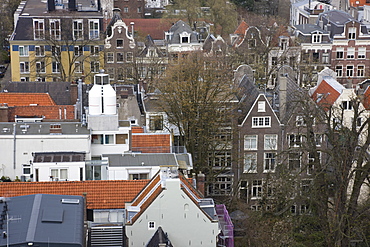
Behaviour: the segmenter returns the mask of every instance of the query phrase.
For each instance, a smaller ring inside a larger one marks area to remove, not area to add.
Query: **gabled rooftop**
[[[311,90],[311,98],[318,104],[322,106],[332,106],[334,103],[342,93],[345,88],[345,87],[333,78],[331,77],[323,77],[323,79],[316,87]]]

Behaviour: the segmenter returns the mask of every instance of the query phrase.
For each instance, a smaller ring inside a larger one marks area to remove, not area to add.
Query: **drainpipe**
[[[13,126],[13,168],[15,172],[16,166],[16,123],[14,123]]]

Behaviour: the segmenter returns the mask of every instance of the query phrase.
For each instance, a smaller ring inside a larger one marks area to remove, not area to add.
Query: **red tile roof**
[[[243,20],[239,25],[235,31],[234,34],[244,35],[242,36],[244,36],[246,31],[249,27],[249,25]]]
[[[9,122],[11,122],[15,121],[14,116],[16,115],[22,117],[31,117],[40,116],[38,117],[44,116],[44,120],[74,120],[75,118],[75,107],[72,105],[54,105],[52,106],[17,106],[10,108],[9,109]]]
[[[170,28],[173,24],[172,22],[166,19],[123,19],[123,20],[126,24],[126,25],[130,27],[130,23],[134,21],[134,29],[138,34],[138,35],[142,37],[147,37],[145,36],[149,35],[155,40],[162,40],[166,37],[164,37],[164,32],[169,30]]]
[[[144,131],[143,127],[141,127],[133,126],[132,128],[131,126],[132,133],[144,133]]]
[[[334,104],[334,103],[338,98],[341,94],[344,87],[338,82],[335,79],[331,78],[327,78],[329,79],[324,79],[318,84],[313,93],[311,97],[318,104],[327,109]]]
[[[133,132],[132,137],[132,151],[136,151],[134,152],[140,151],[144,153],[169,153],[170,151],[171,142],[171,138],[170,134],[149,134],[151,133],[145,134],[134,134]]]
[[[368,86],[365,91],[363,95],[363,104],[365,108],[365,109],[369,110],[370,108],[370,86]]]
[[[32,104],[46,106],[56,105],[55,103],[48,93],[12,93],[6,92],[8,93],[0,93],[0,104],[6,104],[9,106],[25,106],[34,105]]]
[[[56,182],[6,182],[0,183],[0,197],[10,197],[34,194],[50,194],[73,195],[80,195],[78,196],[86,195],[87,208],[92,209],[112,209],[125,208],[125,202],[129,202],[132,201],[148,182],[148,180],[103,180],[99,181],[78,181]]]

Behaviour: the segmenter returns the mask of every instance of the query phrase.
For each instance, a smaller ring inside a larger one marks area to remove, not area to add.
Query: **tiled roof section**
[[[318,104],[325,108],[332,106],[337,99],[345,88],[334,79],[331,77],[324,77],[324,78],[315,89],[311,97]]]
[[[18,182],[0,183],[0,197],[10,197],[34,194],[50,194],[73,195],[77,195],[81,196],[86,195],[87,209],[120,209],[125,208],[125,202],[132,201],[135,197],[144,187],[148,182],[148,180],[103,180],[99,181],[78,181],[56,182]]]
[[[132,134],[132,151],[136,152],[140,151],[143,153],[168,153],[170,152],[171,138],[170,134],[142,134],[138,133],[136,134]]]
[[[365,91],[363,95],[363,104],[365,108],[365,109],[369,110],[370,108],[370,86],[368,86]]]
[[[149,35],[155,40],[163,40],[164,38],[164,32],[168,30],[169,30],[172,25],[172,23],[167,20],[163,19],[123,19],[123,20],[129,27],[131,22],[134,22],[134,29],[141,37],[145,37]]]
[[[200,199],[204,197],[198,190],[194,188],[194,187],[190,182],[191,180],[192,182],[192,179],[189,181],[189,179],[187,179],[183,176],[181,175],[179,176],[180,180],[184,183],[183,184],[187,186],[187,188],[189,188],[196,197],[196,199]]]
[[[138,206],[140,203],[148,194],[160,181],[160,177],[159,173],[156,174],[158,175],[154,177],[147,185],[137,196],[133,201],[132,204],[132,206]]]
[[[6,92],[8,93],[0,93],[0,103],[2,104],[6,104],[9,106],[23,106],[38,105],[47,106],[56,105],[52,98],[51,98],[49,94],[45,93],[12,93]]]
[[[249,25],[243,20],[239,25],[235,31],[234,34],[245,35],[246,30],[249,28]]]
[[[133,133],[144,133],[144,131],[143,127],[134,126],[131,128],[132,132]]]
[[[55,105],[51,106],[17,106],[10,108],[9,113],[9,122],[13,122],[14,120],[15,115],[19,116],[20,117],[39,117],[43,116],[45,121],[46,120],[75,120],[75,107],[72,105]]]

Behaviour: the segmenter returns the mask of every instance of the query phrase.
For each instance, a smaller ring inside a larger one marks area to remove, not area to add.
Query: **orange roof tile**
[[[40,105],[47,106],[56,105],[55,103],[48,93],[12,93],[6,92],[8,93],[0,93],[0,104],[6,104],[9,106],[23,106],[36,105]]]
[[[46,182],[8,182],[0,183],[0,197],[10,197],[34,194],[50,194],[73,195],[86,195],[87,208],[92,209],[112,209],[125,208],[125,202],[129,202],[132,201],[148,182],[148,180],[102,180],[98,181],[88,181]]]
[[[170,152],[171,141],[171,137],[170,134],[134,134],[133,132],[132,137],[132,151],[141,151],[144,153],[166,153]]]
[[[365,91],[363,95],[363,104],[365,108],[365,109],[369,110],[370,108],[370,86],[368,86]]]
[[[9,121],[12,122],[15,120],[14,117],[15,115],[23,117],[45,116],[44,117],[45,120],[74,120],[75,118],[75,107],[72,105],[55,105],[51,106],[16,106],[10,109]]]
[[[312,95],[312,99],[317,103],[326,109],[334,104],[334,103],[338,98],[340,96],[341,92],[336,89],[332,84],[334,79],[328,79],[332,82],[330,83],[327,79],[323,79],[317,87]],[[338,85],[340,87],[341,87],[345,88],[337,82],[335,81]]]
[[[123,20],[129,27],[131,22],[134,22],[134,29],[140,36],[145,37],[149,35],[155,40],[163,40],[164,38],[164,32],[169,30],[170,28],[173,24],[169,21],[165,19],[123,19]]]
[[[249,25],[243,20],[239,25],[235,31],[234,34],[244,35],[242,36],[244,36],[246,31],[249,27]]]
[[[131,128],[132,132],[133,133],[144,133],[144,131],[143,127],[134,126]]]

